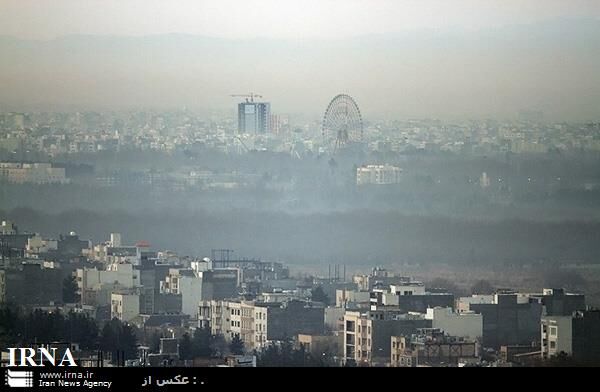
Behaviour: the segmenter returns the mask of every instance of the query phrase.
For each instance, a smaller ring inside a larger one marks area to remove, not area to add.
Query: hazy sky
[[[90,109],[134,107],[184,107],[233,111],[236,103],[229,94],[256,91],[271,101],[275,113],[311,113],[318,118],[333,95],[343,92],[354,95],[366,117],[384,114],[395,118],[417,116],[463,117],[481,116],[512,117],[520,110],[542,110],[549,119],[598,119],[600,108],[600,0],[281,0],[158,1],[154,0],[0,0],[0,36],[16,36],[0,38],[0,110],[54,109],[63,107]],[[167,33],[183,33],[195,36],[161,35]],[[84,33],[77,38],[63,36]]]
[[[600,1],[594,0],[293,0],[126,0],[0,0],[0,34],[26,38],[47,39],[68,34],[140,35],[170,33],[186,33],[233,38],[244,37],[295,38],[335,38],[366,34],[394,32],[408,29],[453,27],[476,28],[526,23],[561,17],[600,17]]]

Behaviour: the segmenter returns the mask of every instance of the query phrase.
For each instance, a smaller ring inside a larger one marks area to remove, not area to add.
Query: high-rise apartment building
[[[271,128],[271,116],[270,103],[266,102],[259,102],[247,101],[238,104],[238,131],[241,133],[247,133],[254,134],[259,133],[261,134],[269,132]]]

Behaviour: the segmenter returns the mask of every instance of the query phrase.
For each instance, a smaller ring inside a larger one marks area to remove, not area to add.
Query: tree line
[[[124,323],[117,319],[113,319],[105,323],[100,330],[96,320],[86,314],[70,311],[65,313],[59,310],[45,311],[38,308],[27,312],[24,308],[3,304],[0,308],[0,347],[25,347],[36,344],[43,344],[55,342],[77,342],[82,350],[102,351],[111,353],[122,352],[125,359],[132,359],[137,357],[137,343],[136,328],[130,324]]]

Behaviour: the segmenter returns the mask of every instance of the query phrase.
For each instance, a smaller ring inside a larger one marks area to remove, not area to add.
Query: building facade
[[[0,178],[11,183],[23,184],[27,183],[38,184],[65,184],[69,182],[66,176],[65,168],[54,167],[49,163],[35,163],[7,162],[0,162]]]
[[[468,301],[459,305],[463,311],[467,310],[482,314],[483,320],[483,333],[482,342],[484,347],[497,348],[503,345],[528,345],[539,342],[539,327],[542,314],[542,304],[537,301],[525,298],[518,300],[517,294],[511,293],[499,293],[494,295],[492,303],[489,303],[487,296],[484,299],[484,303],[478,303],[471,300],[471,297],[466,297]]]
[[[270,132],[271,126],[271,114],[270,103],[266,102],[251,102],[247,101],[238,104],[238,129],[239,133],[262,134]]]
[[[377,185],[396,184],[400,182],[402,170],[398,167],[386,164],[384,165],[366,165],[357,168],[356,175],[356,185],[362,185],[373,184]]]
[[[374,365],[388,363],[390,355],[390,340],[392,336],[408,335],[414,333],[419,328],[427,328],[431,326],[431,321],[425,319],[422,315],[418,315],[387,311],[369,311],[365,312],[347,311],[344,315],[344,335],[343,356],[345,364],[352,362],[358,365]]]
[[[432,320],[432,327],[438,329],[451,336],[462,337],[468,338],[472,340],[481,340],[483,335],[483,316],[474,312],[467,312],[457,313],[453,312],[452,308],[446,307],[437,307],[427,309],[426,318]]]
[[[461,360],[469,360],[474,361],[479,358],[479,346],[477,341],[449,336],[438,329],[432,328],[430,329],[419,329],[416,334],[408,336],[393,336],[391,339],[391,352],[390,361],[392,367],[440,366],[457,366]]]
[[[541,319],[541,355],[543,359],[549,359],[562,353],[571,357],[575,360],[587,363],[598,363],[600,360],[600,331],[600,310],[588,310],[575,312],[572,316],[546,316]]]
[[[299,334],[321,335],[324,331],[324,308],[311,305],[301,301],[291,301],[284,303],[269,303],[249,301],[241,301],[213,300],[211,301],[202,301],[198,309],[198,325],[202,328],[210,328],[212,335],[222,335],[228,343],[236,334],[243,340],[247,349],[255,349],[259,350],[265,347],[269,342],[287,340],[294,338]]]

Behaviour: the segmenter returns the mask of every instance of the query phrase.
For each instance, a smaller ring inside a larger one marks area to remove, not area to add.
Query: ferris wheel
[[[346,94],[339,94],[331,100],[324,114],[322,126],[322,133],[325,146],[327,146],[332,153],[353,143],[361,142],[363,137],[363,126],[362,117],[358,106],[352,97]]]

